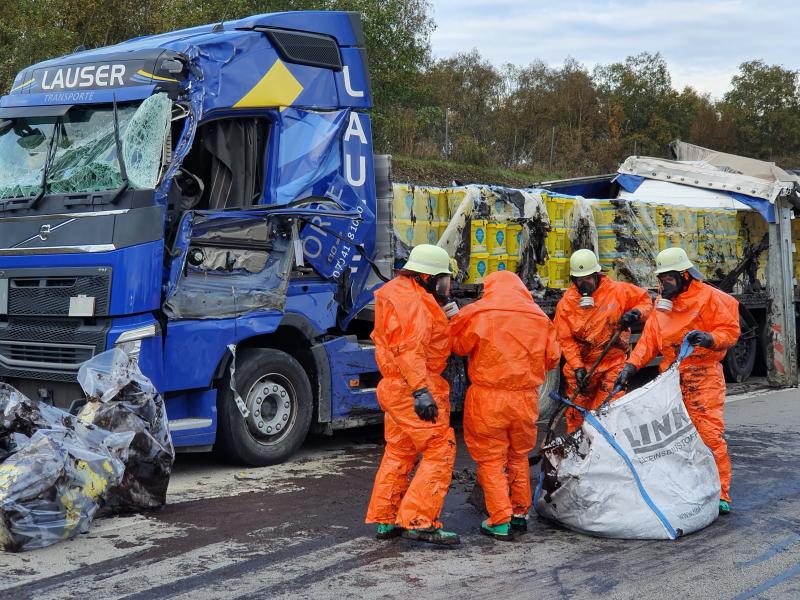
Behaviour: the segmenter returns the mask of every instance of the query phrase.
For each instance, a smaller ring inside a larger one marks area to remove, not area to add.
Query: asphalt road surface
[[[585,537],[531,516],[530,532],[513,543],[500,543],[478,534],[480,516],[466,501],[472,486],[470,472],[474,465],[460,446],[456,476],[441,519],[462,536],[462,546],[451,549],[420,545],[400,539],[380,543],[362,521],[381,449],[381,429],[362,430],[327,438],[312,438],[295,461],[276,467],[242,470],[221,464],[204,455],[178,455],[166,508],[149,514],[96,520],[89,533],[57,546],[16,555],[0,553],[0,598],[160,599],[247,598],[472,598],[593,598],[800,598],[800,389],[767,393],[746,389],[725,406],[733,467],[733,512],[702,531],[673,542],[625,541]]]

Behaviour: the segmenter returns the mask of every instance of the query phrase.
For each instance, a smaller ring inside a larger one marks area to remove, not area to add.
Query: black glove
[[[620,319],[619,324],[621,329],[626,329],[630,328],[633,324],[637,323],[641,318],[641,312],[637,309],[632,309],[632,310],[625,312]]]
[[[427,388],[422,388],[413,392],[414,402],[414,409],[419,418],[426,421],[435,422],[438,415],[438,408],[433,397]]]
[[[575,377],[576,379],[577,387],[580,392],[585,392],[588,387],[589,381],[587,377],[587,372],[585,368],[579,368],[574,370]]]
[[[700,346],[704,348],[711,348],[714,342],[713,337],[709,333],[701,331],[693,331],[687,335],[687,341],[693,346]]]
[[[629,363],[625,363],[624,367],[618,376],[615,382],[615,388],[625,389],[628,383],[631,376],[636,373],[637,369],[635,366]]]

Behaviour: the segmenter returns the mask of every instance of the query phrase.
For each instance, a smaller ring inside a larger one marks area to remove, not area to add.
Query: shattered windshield
[[[47,170],[46,193],[62,194],[99,192],[118,189],[125,183],[117,154],[114,110],[112,106],[74,106],[63,117],[31,118],[16,118],[0,123],[0,199],[35,197],[41,192],[43,173]],[[152,189],[157,185],[162,165],[163,147],[170,121],[171,102],[165,94],[157,94],[140,103],[121,104],[116,107],[123,162],[130,187],[137,189]]]

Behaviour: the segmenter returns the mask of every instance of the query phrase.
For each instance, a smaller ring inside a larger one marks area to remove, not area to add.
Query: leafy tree
[[[769,159],[776,155],[796,154],[800,149],[800,72],[775,65],[766,65],[761,59],[740,64],[738,74],[732,78],[732,88],[724,97],[724,102],[721,107],[724,115],[729,118],[735,131],[738,148],[747,154]]]

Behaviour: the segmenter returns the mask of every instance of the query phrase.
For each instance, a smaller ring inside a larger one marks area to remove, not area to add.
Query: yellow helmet
[[[580,249],[573,253],[570,258],[570,275],[573,277],[584,277],[601,271],[601,267],[597,258],[594,252],[588,249]]]
[[[697,271],[694,265],[689,259],[684,249],[678,247],[663,249],[655,258],[656,268],[655,272],[657,275],[668,272],[673,271],[681,272],[690,270]]]
[[[424,274],[433,275],[447,274],[451,275],[451,264],[450,257],[445,249],[435,245],[427,244],[421,244],[416,246],[411,250],[408,260],[402,269]]]

